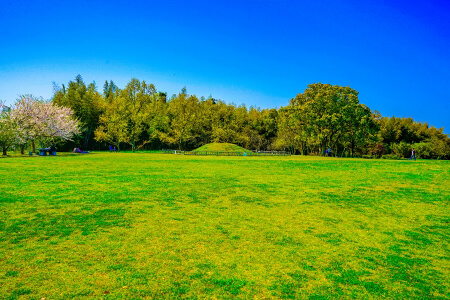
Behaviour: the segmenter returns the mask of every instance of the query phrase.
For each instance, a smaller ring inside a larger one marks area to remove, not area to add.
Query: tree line
[[[425,123],[417,122],[410,118],[383,117],[378,113],[359,102],[357,91],[348,87],[318,83],[309,85],[304,92],[297,95],[286,106],[279,109],[261,109],[242,105],[228,104],[211,96],[206,98],[188,94],[186,88],[169,97],[166,93],[158,91],[154,85],[134,78],[121,90],[113,81],[105,81],[102,92],[93,83],[86,85],[79,74],[74,80],[63,86],[54,85],[54,92],[51,102],[53,106],[67,108],[79,122],[79,132],[70,140],[64,138],[59,144],[60,148],[80,147],[89,150],[101,150],[113,145],[122,150],[129,150],[175,148],[182,150],[190,150],[211,142],[224,142],[233,143],[251,150],[286,150],[298,154],[311,155],[323,155],[326,149],[331,149],[333,155],[345,157],[385,157],[394,158],[408,157],[413,147],[421,158],[450,158],[450,139],[443,131]],[[7,114],[4,109],[2,115],[4,121]],[[0,140],[0,146],[5,147]]]

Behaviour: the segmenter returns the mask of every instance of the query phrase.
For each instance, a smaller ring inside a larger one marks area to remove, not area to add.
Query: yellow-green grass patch
[[[301,157],[229,157],[183,156],[141,153],[95,153],[83,156],[21,157],[0,160],[0,288],[0,299],[212,299],[334,299],[338,298],[373,299],[446,299],[449,294],[449,232],[450,164],[445,161],[398,161]]]

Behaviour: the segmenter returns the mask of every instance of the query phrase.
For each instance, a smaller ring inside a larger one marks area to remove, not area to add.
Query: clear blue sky
[[[121,89],[133,76],[155,84],[158,90],[171,94],[178,93],[184,85],[188,92],[200,96],[211,96],[233,103],[268,108],[286,106],[291,98],[304,91],[308,84],[320,82],[351,87],[360,92],[360,101],[385,116],[410,117],[450,131],[450,2],[446,0],[410,1],[403,0],[293,1],[113,1],[53,1],[49,0],[17,1],[0,0],[0,98],[11,105],[20,94],[30,93],[49,99],[52,94],[52,81],[62,84],[74,79],[80,73],[87,84],[95,80],[100,91],[105,80],[113,80]]]

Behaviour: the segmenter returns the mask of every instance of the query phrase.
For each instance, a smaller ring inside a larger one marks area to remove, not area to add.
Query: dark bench
[[[38,149],[39,151],[39,155],[42,156],[46,156],[47,154],[48,151],[48,155],[54,155],[54,156],[56,155],[56,151],[50,152],[50,148],[42,148]]]

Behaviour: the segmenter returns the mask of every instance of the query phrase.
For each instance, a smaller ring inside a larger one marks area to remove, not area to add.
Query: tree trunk
[[[3,155],[6,156],[7,154],[7,147],[4,146],[2,149],[3,149]]]
[[[22,156],[24,153],[24,151],[25,145],[21,145],[20,147],[21,151]]]
[[[33,139],[32,144],[32,150],[33,154],[36,152],[35,143]]]
[[[134,141],[131,143],[132,147],[132,153],[135,153],[135,141]]]
[[[333,148],[332,147],[332,152],[334,155],[332,156],[337,157],[338,157],[338,146],[337,142],[335,142]]]
[[[89,145],[90,143],[90,137],[92,133],[92,123],[89,127],[88,131],[86,132],[85,141],[85,146],[84,144],[85,150],[90,149]]]

